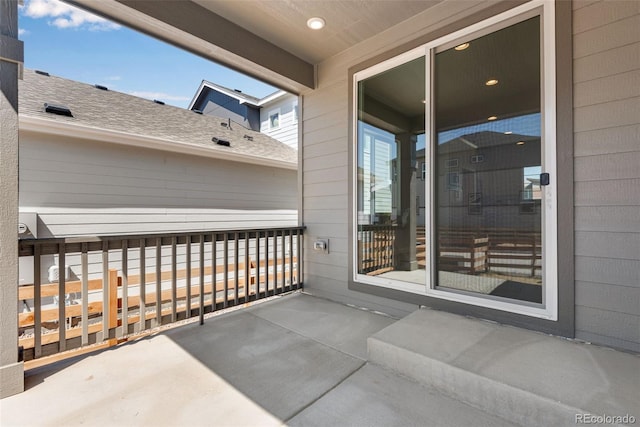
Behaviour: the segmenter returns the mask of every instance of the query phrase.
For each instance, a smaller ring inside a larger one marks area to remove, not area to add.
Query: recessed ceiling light
[[[470,43],[464,43],[459,45],[454,48],[457,51],[461,51],[467,49],[470,45]]]
[[[487,118],[487,120],[492,121],[497,119],[497,116],[491,116]]]
[[[513,133],[512,131],[508,131],[504,132],[505,135],[509,135]]]
[[[521,146],[525,144],[525,142],[523,141],[519,141],[515,144]]]
[[[422,102],[424,104],[426,104],[426,99],[423,99]]]
[[[498,80],[496,79],[491,79],[487,81],[486,80],[485,85],[490,86],[496,85],[498,84]]]
[[[307,25],[310,29],[317,30],[323,29],[325,25],[325,21],[323,18],[319,17],[313,17],[309,19],[308,18]]]

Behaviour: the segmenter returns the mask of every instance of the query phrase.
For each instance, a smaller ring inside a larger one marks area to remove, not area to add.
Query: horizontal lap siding
[[[173,232],[193,230],[276,227],[297,225],[297,171],[288,170],[117,145],[22,133],[21,137],[20,158],[20,207],[22,211],[38,212],[41,223],[39,237]]]
[[[574,130],[575,182],[576,336],[587,341],[640,351],[640,214],[640,113],[640,1],[601,1],[591,2],[575,1],[574,6]]]

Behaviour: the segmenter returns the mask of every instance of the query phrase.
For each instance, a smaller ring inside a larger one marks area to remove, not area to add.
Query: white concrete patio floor
[[[272,425],[315,426],[508,426],[509,422],[446,396],[434,389],[367,362],[367,338],[393,323],[395,319],[334,303],[304,294],[295,294],[209,319],[201,326],[196,323],[175,328],[118,347],[31,370],[25,375],[26,392],[0,401],[0,425],[5,426],[123,426],[142,425],[165,426],[266,426]]]
[[[208,318],[203,326],[193,323],[169,329],[117,347],[27,371],[25,393],[0,400],[0,424],[4,426],[267,426],[276,425],[309,426],[575,426],[578,414],[627,417],[634,421],[617,421],[617,425],[634,424],[640,420],[640,356],[431,309],[418,309],[401,320],[298,293]]]

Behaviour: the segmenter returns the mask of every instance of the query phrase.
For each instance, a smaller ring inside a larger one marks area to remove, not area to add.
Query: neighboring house
[[[297,224],[297,154],[293,149],[267,136],[221,119],[86,84],[25,70],[20,86],[20,212],[37,214],[37,238],[73,236],[169,232],[193,230],[280,226]],[[68,108],[70,116],[46,111],[46,105]]]
[[[297,149],[298,145],[298,97],[285,91],[278,91],[261,99],[245,94],[238,90],[228,88],[203,80],[188,108],[200,111],[204,114],[227,118],[253,130],[261,132]]]

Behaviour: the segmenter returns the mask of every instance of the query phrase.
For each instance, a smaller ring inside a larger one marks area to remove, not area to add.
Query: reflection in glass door
[[[424,148],[425,118],[425,58],[422,50],[421,56],[368,78],[363,79],[358,83],[357,150],[357,187],[356,191],[357,221],[356,239],[357,243],[357,274],[378,280],[407,282],[420,284],[423,290],[426,283],[425,262],[425,238],[424,207],[420,216],[420,200],[424,204],[424,177],[418,167],[425,164]]]
[[[540,17],[535,17],[492,33],[436,52],[434,56],[434,105],[435,115],[434,144],[434,194],[436,287],[454,292],[467,292],[542,304],[543,287],[542,278],[542,174],[541,114]]]

